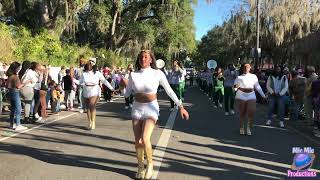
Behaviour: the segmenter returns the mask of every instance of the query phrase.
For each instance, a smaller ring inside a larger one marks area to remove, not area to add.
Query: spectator
[[[313,100],[313,105],[315,114],[314,123],[314,131],[313,129],[314,136],[319,137],[320,137],[320,79],[317,80],[312,82],[311,88],[311,92]]]
[[[6,74],[8,78],[7,87],[9,90],[9,95],[11,107],[10,118],[10,128],[14,129],[16,131],[22,131],[28,129],[27,127],[21,125],[20,118],[22,109],[21,105],[20,96],[20,89],[30,82],[30,80],[25,82],[26,83],[21,83],[19,78],[18,73],[20,69],[20,63],[16,62],[13,62],[10,66],[6,73]]]
[[[291,108],[290,119],[295,121],[298,120],[299,116],[299,113],[303,105],[303,99],[305,90],[306,82],[306,78],[298,75],[300,74],[296,71],[291,71],[292,79],[289,84],[289,92],[291,101],[290,106],[291,104]]]
[[[31,82],[27,84],[20,90],[21,96],[23,100],[24,104],[24,123],[32,123],[35,121],[31,121],[30,117],[31,105],[34,98],[34,87],[38,81],[38,76],[35,70],[36,69],[31,69],[31,62],[29,61],[24,61],[22,65],[22,68],[20,72],[19,73],[19,78],[21,79],[22,83],[25,83],[27,81],[31,81]]]
[[[33,62],[31,64],[31,69],[35,71],[36,72],[37,80],[38,80],[36,84],[35,84],[33,88],[34,90],[34,105],[33,112],[34,120],[32,121],[41,121],[42,119],[38,112],[41,104],[40,99],[40,95],[41,83],[43,79],[43,73],[41,71],[41,65],[39,63]]]
[[[112,102],[112,92],[107,86],[103,84],[102,87],[103,91],[103,95],[107,103],[108,102]],[[106,67],[103,71],[103,74],[104,76],[110,84],[114,84],[112,79],[110,69]]]
[[[230,114],[233,115],[235,114],[234,108],[235,96],[233,88],[235,79],[238,77],[238,73],[235,68],[233,64],[229,64],[228,67],[229,68],[225,71],[223,76],[225,77],[224,88],[224,96],[225,114],[226,116]]]
[[[65,66],[61,66],[61,69],[58,74],[58,82],[61,86],[62,83],[62,80],[65,75],[66,77],[66,70]]]
[[[312,82],[317,80],[318,79],[318,75],[315,72],[315,68],[313,66],[309,66],[308,65],[306,74],[307,80],[305,95],[304,102],[305,108],[306,118],[308,122],[313,122],[313,117],[314,119],[313,112],[314,114],[312,103],[312,95],[311,90]]]
[[[268,116],[267,114],[268,121],[267,119],[266,125],[271,125],[272,121],[272,116],[277,103],[278,106],[278,117],[280,121],[279,124],[282,129],[284,126],[284,119],[286,94],[288,90],[288,82],[287,78],[283,73],[280,66],[275,66],[273,74],[268,78],[267,83],[267,89],[270,96],[269,97]]]
[[[46,66],[41,66],[42,81],[39,83],[41,83],[40,94],[40,113],[41,117],[46,118],[48,117],[47,110],[46,112],[47,105],[46,100],[46,96],[48,89],[48,84],[47,86],[48,79],[48,75],[49,77],[48,72]]]
[[[73,83],[72,79],[70,75],[70,69],[67,69],[66,72],[66,76],[63,77],[62,81],[62,85],[64,92],[64,100],[66,108],[67,111],[72,109],[73,108],[73,104],[71,97],[71,92],[73,87]]]
[[[52,90],[51,92],[52,96],[52,107],[51,105],[52,111],[53,113],[57,113],[60,112],[60,106],[61,100],[63,101],[62,95],[61,86],[57,84],[54,81],[50,83],[50,86]]]
[[[78,108],[80,109],[80,113],[83,113],[85,110],[86,109],[84,100],[83,91],[83,85],[78,85],[77,89],[78,91],[78,101],[80,105]],[[79,64],[79,66],[75,73],[75,79],[79,81],[82,76],[84,71],[85,61],[83,58],[81,58]]]
[[[133,100],[133,95],[131,94],[130,96],[125,98],[125,109],[129,109],[129,107],[132,108]],[[132,72],[134,71],[133,66],[132,64],[129,64],[127,68],[127,71],[124,77],[126,80],[129,80],[129,77],[131,73]],[[125,92],[125,88],[124,86],[124,90]],[[123,84],[125,84],[124,82]]]

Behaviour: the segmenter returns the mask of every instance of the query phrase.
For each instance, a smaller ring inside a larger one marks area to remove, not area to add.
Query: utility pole
[[[256,49],[255,53],[256,55],[254,65],[255,65],[255,69],[257,69],[259,62],[259,51],[258,53],[259,45],[259,39],[260,33],[259,35],[260,27],[260,4],[259,0],[256,0],[257,10],[256,25],[257,29],[256,36],[257,36],[256,43]]]

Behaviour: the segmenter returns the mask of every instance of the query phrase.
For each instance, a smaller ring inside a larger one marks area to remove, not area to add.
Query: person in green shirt
[[[216,75],[212,78],[214,78],[213,81],[214,100],[215,104],[214,106],[216,109],[219,105],[220,108],[222,108],[223,99],[224,95],[224,81],[225,79],[223,75],[222,68],[218,68],[216,72]]]

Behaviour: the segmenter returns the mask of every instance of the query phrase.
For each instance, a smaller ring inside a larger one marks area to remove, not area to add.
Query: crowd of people
[[[74,102],[78,98],[79,104],[79,113],[87,112],[88,129],[91,130],[95,129],[96,123],[96,105],[102,93],[106,101],[111,101],[113,94],[122,93],[125,97],[125,109],[131,108],[132,121],[135,140],[135,145],[138,164],[138,170],[136,176],[139,179],[151,179],[153,174],[153,159],[152,154],[151,136],[159,115],[159,105],[157,101],[157,95],[160,84],[164,90],[180,111],[181,116],[185,119],[189,119],[189,114],[184,108],[182,103],[183,99],[186,72],[179,62],[175,61],[172,68],[168,71],[164,68],[159,71],[156,65],[156,60],[152,52],[148,50],[142,50],[139,54],[134,67],[132,64],[128,65],[127,70],[114,68],[107,68],[99,69],[96,65],[96,59],[91,57],[87,63],[82,58],[78,68],[73,67],[67,68],[63,66],[59,73],[57,82],[50,76],[50,67],[45,66],[35,62],[25,61],[21,64],[18,62],[14,62],[8,67],[1,65],[0,73],[1,87],[8,91],[7,98],[10,103],[10,128],[16,131],[22,131],[28,128],[21,124],[28,123],[40,122],[48,117],[47,110],[51,108],[52,113],[57,113],[61,111],[61,104],[64,103],[66,111],[75,111]],[[20,118],[22,112],[22,104],[24,108],[24,119],[21,123]],[[144,167],[144,157],[146,157],[148,167]],[[3,105],[2,92],[0,104]]]
[[[10,128],[16,131],[22,131],[27,129],[26,124],[31,124],[39,122],[44,122],[48,117],[48,111],[54,114],[61,112],[61,110],[72,111],[78,111],[81,113],[90,113],[95,114],[94,110],[90,103],[85,101],[89,100],[88,89],[95,88],[95,103],[91,102],[94,107],[101,95],[107,102],[112,102],[113,96],[125,93],[123,78],[128,79],[130,74],[133,70],[133,65],[129,64],[127,69],[114,66],[110,68],[106,67],[99,69],[96,65],[96,59],[91,57],[88,63],[83,59],[80,59],[78,67],[68,67],[62,66],[55,81],[50,72],[50,66],[42,65],[36,62],[25,61],[21,64],[15,61],[9,65],[0,63],[0,115],[4,111],[10,111]],[[125,99],[125,109],[132,107],[133,101],[133,95]],[[88,85],[85,81],[89,79],[91,80],[96,79],[97,75],[99,83],[95,82],[96,87]],[[89,71],[94,71],[95,77],[85,74]],[[95,129],[94,125],[88,125],[91,129]],[[10,107],[4,105],[5,100]],[[93,67],[88,67],[89,64]],[[116,89],[119,91],[114,91]]]
[[[102,95],[106,101],[111,102],[114,94],[121,94],[125,96],[124,109],[131,109],[132,122],[135,140],[135,146],[138,163],[138,169],[136,177],[140,179],[151,179],[153,170],[151,136],[160,112],[157,97],[158,92],[164,90],[170,98],[171,104],[171,110],[179,109],[182,117],[187,120],[190,116],[183,106],[187,72],[180,61],[174,60],[169,70],[165,68],[158,69],[155,57],[150,50],[142,50],[139,54],[135,64],[129,64],[127,68],[107,67],[99,68],[96,64],[96,58],[91,58],[87,61],[80,59],[78,67],[61,67],[56,82],[50,73],[50,66],[42,65],[36,62],[25,61],[21,64],[15,61],[9,65],[1,63],[0,72],[0,84],[1,88],[0,99],[0,113],[2,113],[4,99],[10,102],[10,128],[16,131],[22,131],[28,129],[25,124],[45,121],[48,116],[48,110],[55,114],[63,109],[67,111],[79,111],[79,113],[87,113],[88,129],[92,130],[96,128],[96,105]],[[282,66],[276,66],[271,70],[254,70],[248,62],[237,69],[233,64],[229,64],[225,70],[221,67],[199,71],[193,69],[189,76],[190,83],[192,87],[194,78],[199,87],[211,100],[214,108],[223,108],[226,116],[236,115],[236,110],[240,123],[240,135],[252,135],[252,127],[256,110],[256,103],[267,103],[266,125],[271,126],[276,113],[281,128],[285,127],[285,116],[289,117],[289,120],[294,121],[305,119],[313,125],[313,132],[316,137],[320,137],[320,80],[314,66],[308,66],[304,72],[300,69],[293,69],[290,73],[288,67]],[[144,156],[147,161],[147,167],[144,166]],[[74,108],[77,100],[78,107]],[[247,116],[246,128],[244,123]],[[22,115],[22,107],[24,110]]]
[[[320,79],[314,66],[307,66],[304,71],[300,68],[293,68],[290,73],[289,67],[277,65],[271,69],[257,70],[253,71],[250,64],[245,64],[237,69],[233,64],[229,64],[224,71],[220,66],[215,69],[200,70],[197,74],[197,82],[200,88],[212,101],[214,108],[222,108],[224,103],[224,111],[226,116],[235,114],[234,104],[237,104],[238,108],[240,124],[240,134],[245,134],[243,120],[246,114],[248,116],[247,135],[252,135],[251,127],[256,106],[256,102],[268,105],[267,106],[266,125],[272,126],[276,114],[280,128],[285,128],[285,117],[292,121],[305,120],[313,126],[313,135],[320,138]]]

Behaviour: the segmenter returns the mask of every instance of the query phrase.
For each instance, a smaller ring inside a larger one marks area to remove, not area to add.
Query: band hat
[[[96,58],[91,57],[90,59],[89,57],[89,62],[94,63],[92,64],[96,64]]]

